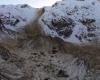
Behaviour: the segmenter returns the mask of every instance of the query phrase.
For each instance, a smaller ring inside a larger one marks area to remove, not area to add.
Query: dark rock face
[[[96,22],[96,20],[94,19],[87,19],[89,18],[81,20],[79,21],[84,25],[91,25],[91,24]]]
[[[26,4],[22,5],[21,8],[24,8],[29,6]]]
[[[72,30],[75,25],[74,21],[72,19],[64,17],[60,18],[56,18],[52,19],[51,24],[52,22],[53,27],[61,37],[62,36],[64,35],[66,37],[70,36],[72,34],[73,30]]]

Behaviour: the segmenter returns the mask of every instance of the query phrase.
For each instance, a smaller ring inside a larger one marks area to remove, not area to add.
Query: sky
[[[20,4],[28,4],[33,7],[38,8],[40,8],[44,6],[50,6],[56,2],[57,1],[61,1],[59,0],[0,0],[0,5],[13,4],[13,5]]]

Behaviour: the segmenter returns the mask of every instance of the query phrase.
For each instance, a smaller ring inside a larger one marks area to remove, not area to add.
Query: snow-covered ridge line
[[[93,41],[98,42],[100,34],[99,30],[100,28],[100,16],[99,18],[100,10],[100,4],[99,0],[64,0],[59,2],[58,2],[51,7],[45,8],[45,11],[40,20],[41,23],[45,33],[49,35],[50,36],[54,37],[58,37],[64,40],[65,41],[75,43],[79,43],[77,44],[84,43],[92,42]]]
[[[31,21],[35,19],[37,15],[38,10],[35,8],[33,8],[27,5],[28,4],[24,4],[22,5],[15,5],[17,6],[13,5],[0,5],[0,18],[1,24],[0,25],[2,29],[4,29],[3,26],[7,29],[9,29],[15,31],[20,28],[24,28],[22,27],[24,26],[30,22]]]
[[[43,11],[41,14],[42,15],[40,19],[39,18],[39,23],[42,27],[42,29],[46,34],[47,35],[54,37],[58,37],[67,42],[76,43],[78,44],[91,42],[96,41],[94,42],[99,42],[100,36],[100,16],[99,18],[100,10],[100,2],[97,0],[64,0],[56,3],[51,7],[47,7],[43,9],[44,10],[40,9]],[[0,8],[0,29],[8,34],[8,33],[13,34],[9,31],[17,31],[25,27],[25,25],[32,24],[30,23],[35,21],[39,15],[39,9],[33,8],[25,4],[23,5],[15,5],[17,6],[11,5],[1,5]]]

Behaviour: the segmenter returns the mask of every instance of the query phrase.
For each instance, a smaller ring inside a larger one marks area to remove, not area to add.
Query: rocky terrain
[[[62,2],[58,2],[51,7],[45,8],[45,12],[42,16],[40,20],[40,21],[45,28],[44,27],[45,33],[46,33],[51,36],[56,37],[58,37],[64,40],[65,41],[78,44],[84,43],[88,44],[87,43],[93,42],[91,43],[95,42],[99,42],[99,33],[100,25],[99,27],[100,23],[99,25],[100,21],[100,18],[98,17],[100,12],[100,2],[97,0],[63,0]]]
[[[0,8],[0,80],[100,80],[100,58],[99,31],[99,16],[100,10],[99,8],[100,4],[98,0],[64,0],[60,2],[58,2],[51,7],[48,7],[39,9],[35,9],[25,4],[26,5],[16,5],[18,6],[10,5],[1,5]]]

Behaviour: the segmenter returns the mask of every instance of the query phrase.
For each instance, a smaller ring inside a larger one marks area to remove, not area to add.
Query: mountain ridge
[[[5,36],[1,36],[1,33],[0,36],[0,79],[7,80],[100,80],[100,53],[99,55],[100,50],[100,46],[96,44],[86,45],[84,43],[80,45],[73,43],[74,42],[65,41],[60,37],[56,36],[53,34],[48,34],[48,28],[51,33],[51,29],[55,29],[54,28],[52,25],[50,29],[43,23],[45,22],[46,24],[52,22],[48,20],[52,20],[51,16],[52,12],[51,7],[47,8],[36,9],[36,11],[32,8],[31,8],[33,13],[31,13],[33,16],[31,21],[30,21],[26,24],[18,27],[17,29],[13,26],[15,28],[14,32],[18,32],[13,35],[9,34],[5,31],[4,30],[2,34]],[[68,28],[73,28],[74,25],[75,27],[75,23],[73,19],[74,18],[70,19],[65,17],[64,18],[60,17],[62,18],[57,18],[52,21],[54,26],[58,26],[60,28],[56,30],[63,29],[61,28],[63,25],[65,28],[67,23],[69,25]],[[50,13],[46,18],[43,18],[43,17],[46,13],[47,15],[49,11]],[[61,2],[58,3],[60,4],[64,3],[65,6],[65,0]],[[59,21],[56,20],[60,20],[62,23],[57,24]],[[40,19],[45,19],[44,22]],[[62,12],[64,11],[59,10],[60,8],[57,9]],[[59,6],[55,7],[53,4],[54,8],[56,8]],[[63,9],[63,5],[60,5]],[[92,22],[89,19],[88,22]],[[93,23],[95,21],[93,20],[92,20]],[[22,9],[20,13],[23,11]],[[27,17],[28,17],[29,13],[27,16],[25,15]],[[83,23],[86,21],[82,21]],[[70,29],[67,30],[71,31]],[[72,33],[68,34],[71,35]],[[20,4],[19,8],[21,6]],[[25,13],[26,14],[26,12],[23,13],[24,14]],[[51,26],[49,25],[48,25],[49,27]],[[67,35],[66,35],[66,36],[70,37]],[[26,6],[25,4],[24,7]],[[51,19],[46,19],[49,18]],[[72,0],[74,1],[76,0]]]

